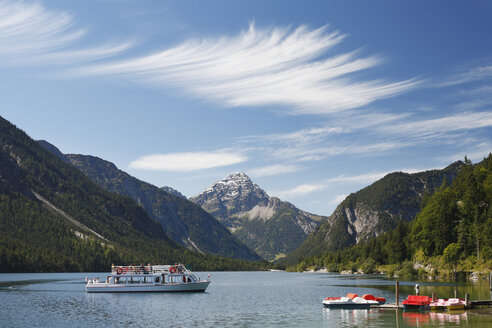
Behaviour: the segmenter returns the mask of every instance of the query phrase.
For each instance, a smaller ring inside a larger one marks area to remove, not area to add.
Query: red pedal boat
[[[406,300],[405,299],[402,303],[403,305],[405,310],[412,310],[410,309],[419,310],[429,310],[430,308],[430,304],[432,301],[431,297],[425,296],[413,295],[409,295]]]

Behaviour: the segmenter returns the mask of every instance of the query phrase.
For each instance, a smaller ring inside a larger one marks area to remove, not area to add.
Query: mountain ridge
[[[225,225],[232,233],[266,259],[272,260],[285,255],[296,248],[318,225],[325,218],[300,210],[292,204],[270,196],[256,184],[244,172],[235,172],[211,185],[190,200],[199,205]]]
[[[78,169],[52,153],[31,138],[23,131],[0,116],[0,272],[106,272],[113,262],[117,265],[135,263],[187,263],[192,270],[248,270],[262,268],[266,262],[252,262],[220,257],[208,254],[204,255],[186,249],[168,238],[160,224],[149,218],[146,212],[133,200],[128,197],[109,192],[101,188]]]
[[[430,195],[446,181],[451,182],[457,175],[463,165],[462,161],[457,161],[440,170],[432,170],[410,174],[401,172],[390,173],[381,179],[366,187],[347,196],[336,208],[328,220],[319,226],[315,232],[308,237],[302,245],[290,254],[284,261],[289,265],[296,263],[302,258],[320,255],[324,252],[342,249],[362,242],[394,228],[399,221],[410,221],[416,216],[420,209],[422,201],[426,195]]]
[[[58,157],[77,168],[101,187],[109,191],[132,198],[147,212],[150,217],[161,225],[170,239],[188,248],[199,252],[203,254],[208,253],[220,256],[251,260],[261,260],[259,256],[250,250],[238,240],[214,218],[196,205],[182,197],[173,195],[162,189],[145,182],[141,181],[118,169],[113,163],[94,156],[73,154],[63,154],[53,145],[43,140],[40,144]]]

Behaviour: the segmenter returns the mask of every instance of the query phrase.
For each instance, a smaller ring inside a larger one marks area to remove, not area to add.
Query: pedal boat
[[[452,311],[464,310],[465,308],[465,304],[464,300],[457,298],[451,298],[447,300],[446,308],[447,310]]]
[[[432,302],[430,303],[430,307],[431,311],[445,311],[446,309],[447,301],[449,300],[445,299],[439,299],[434,302]]]
[[[356,294],[347,294],[347,297],[327,297],[322,303],[326,308],[339,309],[370,309],[371,305],[379,305],[380,303],[375,300],[365,299],[360,297]]]
[[[405,299],[402,303],[405,310],[430,310],[430,304],[432,300],[430,297],[426,296],[413,295],[409,295],[406,300]]]

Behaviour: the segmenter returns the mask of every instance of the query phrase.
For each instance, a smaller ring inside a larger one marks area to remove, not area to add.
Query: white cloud
[[[341,194],[336,196],[332,199],[333,200],[328,203],[331,205],[337,205],[343,201],[348,195],[349,194]]]
[[[489,141],[484,141],[480,142],[479,140],[475,140],[472,146],[463,147],[466,149],[461,149],[455,150],[453,154],[449,156],[444,156],[437,158],[445,163],[453,162],[459,160],[464,160],[464,157],[467,156],[467,158],[471,160],[475,163],[481,161],[491,153],[492,153],[492,143]]]
[[[247,157],[238,153],[223,151],[219,151],[215,152],[189,152],[162,154],[154,154],[144,156],[130,163],[130,168],[137,169],[176,172],[186,172],[225,166],[241,163],[246,161]]]
[[[72,16],[64,12],[57,12],[46,10],[41,4],[35,3],[30,4],[22,2],[4,1],[0,1],[0,45],[0,53],[5,54],[15,54],[34,53],[50,51],[67,45],[78,39],[85,33],[84,29],[72,30]]]
[[[149,55],[127,60],[85,67],[74,73],[84,75],[115,75],[159,86],[179,86],[197,97],[218,102],[228,107],[243,106],[260,106],[278,104],[290,106],[292,114],[327,114],[363,106],[379,99],[393,96],[416,87],[420,83],[416,80],[389,82],[381,80],[356,80],[350,75],[379,65],[383,60],[376,56],[362,57],[358,51],[327,56],[329,51],[346,37],[337,31],[329,32],[327,26],[314,30],[302,25],[296,29],[284,28],[257,29],[252,23],[248,30],[234,36],[187,41],[178,46]]]
[[[253,177],[271,176],[275,175],[288,173],[295,172],[300,170],[302,169],[298,167],[293,165],[288,165],[279,164],[275,165],[272,165],[259,168],[256,168],[248,170],[248,174]]]
[[[22,63],[32,63],[53,64],[57,65],[98,59],[114,55],[128,49],[134,42],[128,42],[118,43],[112,42],[102,46],[82,49],[67,49],[87,33],[86,29],[74,27],[73,16],[67,12],[49,10],[39,3],[28,3],[21,1],[12,1],[0,0],[0,59],[3,64]]]
[[[309,184],[302,184],[290,189],[282,191],[274,192],[280,198],[294,198],[299,196],[303,196],[315,192],[327,189],[331,187],[336,184],[345,184],[364,185],[368,185],[380,179],[386,175],[391,172],[374,172],[353,176],[347,176],[343,175],[328,179],[322,181],[318,183]]]
[[[315,192],[326,188],[326,185],[322,184],[302,184],[288,190],[276,192],[275,193],[278,197],[282,199],[285,198],[293,198],[299,196],[301,196]]]
[[[326,185],[327,184],[340,183],[346,183],[366,185],[374,182],[382,178],[389,173],[389,171],[387,172],[372,172],[360,175],[352,176],[348,176],[342,175],[332,178],[325,180]]]
[[[308,184],[310,183],[299,185],[293,188],[282,191],[272,192],[272,194],[276,194],[279,198],[293,198],[336,187],[342,185],[348,184],[363,187],[367,186],[381,179],[392,172],[397,172],[416,173],[425,171],[430,169],[421,169],[409,168],[407,169],[399,169],[382,172],[371,172],[358,175],[349,176],[343,175],[323,180],[318,183]],[[337,204],[344,200],[348,194],[340,194],[333,199],[329,204]]]
[[[408,120],[407,122],[380,127],[382,132],[394,134],[402,134],[406,137],[431,138],[452,132],[463,130],[473,130],[492,126],[492,112],[470,112],[460,113],[443,117],[423,120]]]
[[[282,159],[291,159],[299,162],[316,161],[332,156],[347,155],[356,155],[379,154],[387,151],[404,147],[410,144],[406,142],[401,142],[393,141],[391,142],[382,142],[369,144],[359,144],[355,142],[349,145],[329,146],[324,147],[316,144],[304,144],[282,147],[275,150],[271,153],[274,157]]]
[[[440,87],[449,86],[463,84],[477,81],[485,79],[492,77],[492,65],[482,65],[484,66],[475,67],[450,76],[445,79],[445,81],[440,82],[435,86]]]

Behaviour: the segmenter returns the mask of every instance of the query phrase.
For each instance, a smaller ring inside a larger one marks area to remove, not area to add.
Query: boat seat
[[[431,302],[431,298],[430,298],[427,296],[413,295],[409,295],[407,299],[403,301],[403,304],[414,305],[429,305]]]

